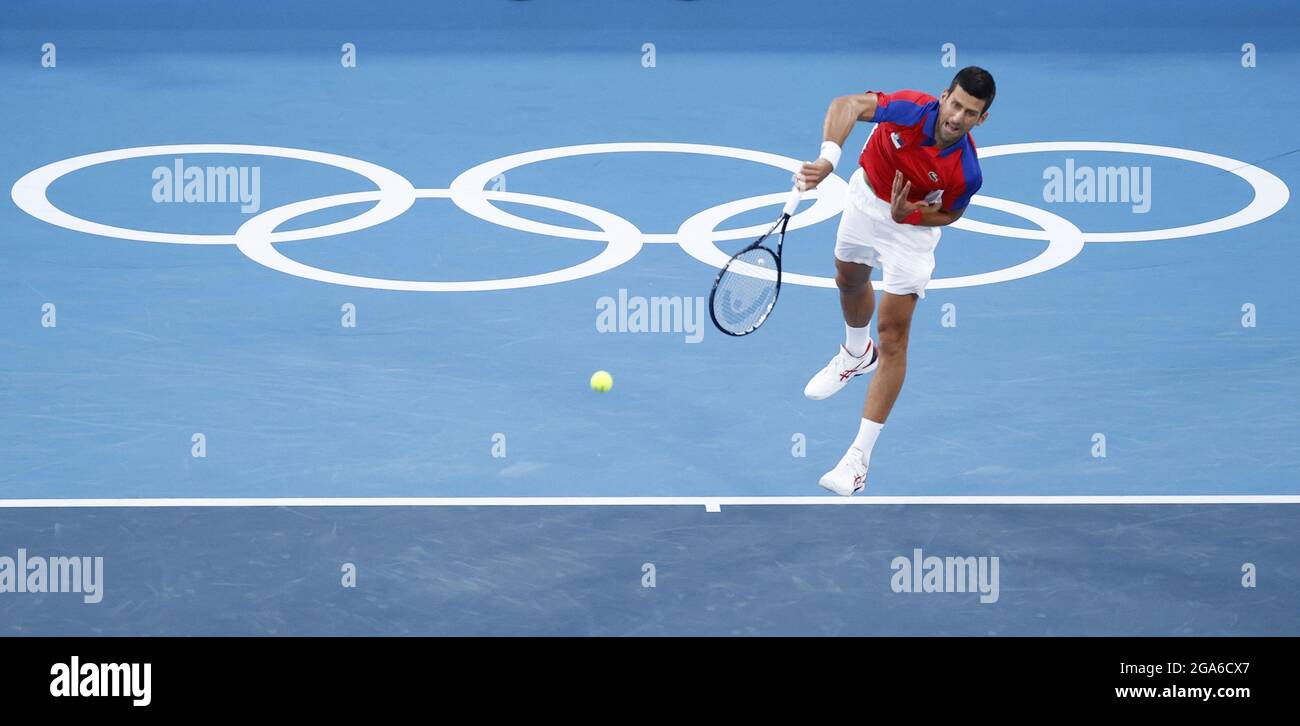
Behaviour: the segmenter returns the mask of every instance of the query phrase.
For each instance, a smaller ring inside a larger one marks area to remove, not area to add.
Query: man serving
[[[905,377],[908,336],[917,299],[923,298],[935,264],[934,255],[942,227],[958,220],[983,181],[970,131],[985,121],[997,88],[989,72],[974,66],[961,70],[938,98],[917,91],[871,92],[835,98],[827,112],[820,159],[803,164],[796,180],[806,189],[814,188],[838,166],[842,146],[858,120],[877,123],[850,179],[835,246],[836,282],[846,329],[845,342],[828,364],[811,378],[803,393],[816,401],[837,393],[853,378],[877,370],[869,386],[857,437],[836,466],[819,480],[822,487],[847,497],[864,488],[873,447],[899,394]],[[874,266],[882,269],[879,309],[870,275]],[[878,342],[872,342],[868,326],[874,312],[877,316]]]

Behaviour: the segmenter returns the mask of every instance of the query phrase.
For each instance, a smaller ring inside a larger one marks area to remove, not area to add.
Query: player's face
[[[936,124],[935,135],[938,141],[946,144],[958,139],[983,122],[986,117],[984,101],[974,97],[957,85],[950,91],[946,91],[940,96],[939,117]]]

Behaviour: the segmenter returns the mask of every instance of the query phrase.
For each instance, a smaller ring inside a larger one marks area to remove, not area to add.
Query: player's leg
[[[911,323],[918,299],[922,297],[934,268],[933,243],[938,239],[933,233],[893,230],[893,236],[888,236],[885,231],[876,246],[882,268],[881,295],[876,312],[878,339],[878,369],[869,388],[857,436],[836,467],[822,477],[819,484],[835,493],[848,496],[864,488],[872,451],[902,387],[906,372],[907,349]]]
[[[879,435],[904,383],[907,364],[907,349],[912,319],[918,297],[915,293],[900,295],[882,291],[877,320],[879,366],[869,386],[857,435],[849,451],[860,456],[864,467],[869,467],[871,455]]]
[[[918,295],[913,293],[899,294],[882,291],[877,312],[877,321],[879,366],[869,387],[857,436],[836,467],[824,475],[819,482],[823,487],[840,495],[849,496],[864,488],[873,449],[890,411],[900,392],[905,376],[908,337]]]
[[[882,292],[877,323],[878,345],[880,359],[878,369],[870,384],[864,407],[863,415],[865,419],[883,425],[900,393],[905,378],[907,362],[907,349],[911,325],[918,298],[916,294],[900,295]],[[870,450],[864,452],[869,458]]]
[[[846,338],[845,347],[851,355],[861,357],[871,343],[869,325],[874,311],[876,300],[875,292],[870,279],[872,269],[869,265],[836,259],[836,283],[839,293],[842,312],[846,326]]]
[[[877,253],[870,243],[872,224],[867,215],[849,204],[842,212],[835,250],[836,279],[845,326],[845,341],[831,360],[809,380],[804,390],[805,396],[815,400],[825,399],[842,389],[851,379],[874,370],[878,356],[875,346],[871,340],[869,323],[875,307],[875,292],[870,279],[872,268],[877,258]]]

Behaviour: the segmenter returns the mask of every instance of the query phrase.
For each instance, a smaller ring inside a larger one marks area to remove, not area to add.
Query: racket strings
[[[743,252],[734,258],[719,278],[712,300],[714,319],[724,331],[737,335],[742,335],[751,332],[761,324],[774,305],[777,293],[777,259],[767,248],[758,247]]]

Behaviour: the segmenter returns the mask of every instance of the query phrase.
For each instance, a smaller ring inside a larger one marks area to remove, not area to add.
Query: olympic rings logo
[[[328,153],[283,147],[229,144],[185,144],[126,148],[73,157],[32,170],[17,181],[10,194],[19,209],[50,224],[95,235],[152,243],[233,245],[252,261],[286,274],[332,284],[376,289],[437,292],[505,290],[571,281],[611,270],[634,258],[644,244],[676,244],[690,256],[718,269],[730,258],[716,242],[757,237],[767,225],[719,230],[719,225],[740,213],[783,203],[786,191],[732,201],[698,212],[681,223],[676,232],[646,233],[624,218],[602,209],[547,196],[484,189],[494,177],[527,164],[582,155],[632,152],[689,153],[746,160],[794,172],[802,162],[792,158],[754,150],[702,144],[650,142],[588,144],[530,151],[485,162],[458,175],[447,188],[417,188],[399,173],[365,161]],[[374,183],[378,189],[309,199],[263,211],[243,223],[232,235],[177,234],[115,227],[74,216],[52,205],[46,194],[51,184],[68,173],[115,161],[153,156],[192,154],[261,155],[320,163],[356,173]],[[446,198],[473,216],[507,228],[556,237],[604,242],[604,250],[589,260],[561,270],[514,278],[448,282],[375,278],[322,269],[291,260],[276,248],[277,243],[321,238],[364,230],[398,217],[419,199]],[[1021,217],[1040,229],[1024,229],[961,218],[952,227],[977,233],[1048,242],[1046,248],[1031,260],[996,271],[932,280],[927,289],[955,288],[1004,282],[1046,272],[1070,261],[1089,243],[1137,242],[1191,237],[1237,228],[1265,219],[1286,206],[1290,191],[1281,179],[1262,169],[1222,156],[1171,147],[1113,142],[1037,142],[986,147],[978,151],[981,159],[1036,152],[1095,151],[1156,155],[1199,163],[1229,172],[1251,184],[1254,198],[1243,210],[1208,222],[1156,230],[1112,233],[1085,232],[1057,214],[1022,203],[976,194],[970,203]],[[805,196],[815,202],[791,218],[791,231],[827,220],[842,212],[848,183],[833,174]],[[309,228],[277,232],[278,227],[304,214],[363,201],[376,204],[353,218]],[[550,209],[585,219],[600,231],[553,225],[517,216],[492,204],[503,201]],[[782,280],[789,284],[834,288],[834,278],[786,272]]]

